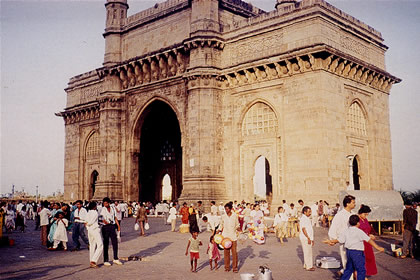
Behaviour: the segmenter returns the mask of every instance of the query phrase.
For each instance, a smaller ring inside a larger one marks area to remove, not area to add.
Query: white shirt
[[[169,212],[169,205],[167,203],[163,203],[165,204],[162,204],[162,212],[166,213]]]
[[[289,211],[290,217],[297,217],[298,215],[298,211],[296,207],[295,207],[292,209],[291,207]]]
[[[108,211],[108,208],[104,207],[103,207],[101,211],[101,215],[104,221],[105,221],[109,224],[115,224],[115,220],[116,214],[115,209],[114,211],[113,207],[110,207],[110,211]]]
[[[344,243],[344,247],[348,249],[363,251],[364,251],[364,246],[363,241],[369,242],[370,238],[367,234],[360,229],[355,226],[351,226],[346,230],[339,236],[338,240],[340,243]]]
[[[221,219],[221,223],[220,225],[222,229],[222,236],[226,238],[230,238],[233,242],[237,240],[237,235],[236,231],[239,227],[239,225],[238,216],[233,212],[232,211],[230,216],[226,215],[228,214],[223,214]]]
[[[330,239],[338,239],[338,238],[349,226],[349,218],[351,215],[351,213],[344,209],[342,209],[336,214],[332,220],[332,223],[330,228],[328,232],[328,235]]]
[[[299,236],[301,240],[303,240],[307,239],[303,232],[303,228],[305,228],[307,234],[311,241],[315,240],[314,239],[314,235],[311,220],[306,215],[302,215],[302,216],[300,219],[300,223],[299,225],[301,230],[300,231]]]
[[[176,216],[177,212],[175,207],[171,207],[169,211],[169,219],[176,219]]]
[[[211,208],[211,214],[217,216],[217,211],[218,213],[217,206],[216,205],[212,205]]]
[[[98,212],[95,210],[89,210],[85,218],[87,223],[86,226],[86,228],[90,231],[95,229],[99,229],[98,218]]]
[[[116,213],[117,220],[120,221],[122,220],[122,208],[121,204],[115,205],[114,203],[113,207]]]
[[[20,213],[20,212],[22,209],[24,205],[23,203],[19,203],[16,207],[16,212],[19,213]]]
[[[44,208],[40,211],[39,216],[40,214],[40,226],[44,226],[49,224],[49,217],[51,214],[50,210],[46,208]]]
[[[275,215],[273,226],[275,227],[276,226],[282,222],[287,222],[288,220],[288,219],[287,215],[283,212],[284,213],[279,213]]]
[[[74,210],[74,218],[78,217],[80,219],[75,219],[74,222],[79,223],[85,223],[85,219],[87,214],[87,212],[85,208],[81,207],[80,210],[77,208]]]
[[[219,210],[219,214],[222,215],[223,215],[225,211],[224,210],[224,206],[222,205],[220,205],[218,209]]]

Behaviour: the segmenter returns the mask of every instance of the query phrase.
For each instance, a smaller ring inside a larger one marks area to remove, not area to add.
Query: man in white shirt
[[[118,245],[116,229],[117,227],[117,231],[121,231],[120,226],[117,218],[115,209],[111,207],[111,201],[107,196],[103,200],[103,207],[101,213],[103,225],[102,230],[103,241],[104,253],[104,266],[111,266],[111,263],[109,261],[108,251],[109,243],[109,239],[111,239],[113,250],[114,255],[113,264],[123,265],[122,264],[118,257]]]
[[[51,216],[51,212],[48,208],[48,202],[44,201],[41,204],[41,210],[39,213],[40,221],[41,237],[41,241],[43,246],[47,246],[48,227],[49,223],[49,217]]]
[[[318,215],[318,202],[316,202],[310,206],[312,214],[311,218],[312,222],[312,226],[316,226],[319,227],[318,220],[319,216]]]
[[[223,204],[223,202],[220,202],[220,204],[218,210],[219,213],[218,213],[221,217],[225,212],[224,213],[225,210]]]
[[[85,225],[86,221],[85,220],[87,213],[86,209],[82,207],[83,202],[81,200],[77,200],[79,201],[76,201],[76,207],[77,207],[74,211],[74,223],[72,233],[72,239],[75,246],[74,250],[72,251],[80,250],[81,243],[79,241],[79,236],[80,236],[84,243],[88,246],[89,246],[89,242],[87,236],[86,238],[85,229]]]
[[[166,221],[168,220],[169,212],[169,205],[166,200],[164,200],[161,206],[162,208],[163,215],[164,221],[164,225],[170,224]]]
[[[349,227],[349,219],[351,215],[351,210],[355,209],[355,197],[347,194],[343,200],[343,206],[344,208],[335,215],[332,221],[331,226],[328,232],[328,235],[330,239],[334,240],[338,239],[341,234]],[[339,249],[343,268],[340,272],[343,273],[347,263],[347,259],[346,252],[344,245],[340,245]]]
[[[98,268],[97,264],[99,259],[103,251],[103,245],[102,238],[98,221],[98,215],[96,202],[89,202],[89,210],[86,216],[86,227],[88,231],[88,235],[90,247],[89,246],[90,258],[90,268]]]
[[[230,252],[232,252],[232,268],[234,273],[238,273],[238,266],[237,243],[237,231],[240,231],[240,226],[239,222],[238,217],[232,210],[233,206],[231,203],[227,203],[224,208],[226,214],[222,214],[221,222],[219,230],[224,238],[229,238],[232,242],[232,246],[228,249],[224,249],[225,271],[230,271]]]
[[[283,204],[282,206],[286,214],[287,215],[289,216],[290,215],[289,211],[290,213],[290,208],[288,204],[287,205],[286,200],[283,200]]]
[[[312,250],[314,243],[314,234],[313,230],[312,223],[309,217],[311,216],[311,207],[306,206],[302,209],[303,214],[300,220],[300,231],[299,236],[301,243],[303,251],[304,259],[304,268],[308,271],[314,271]]]
[[[118,203],[118,201],[115,201],[113,206],[116,213],[116,216],[118,221],[121,227],[122,216],[123,212],[122,214],[122,209],[123,209],[121,204]]]

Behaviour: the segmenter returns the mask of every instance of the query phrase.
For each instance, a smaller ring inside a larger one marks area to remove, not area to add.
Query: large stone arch
[[[240,190],[245,199],[252,200],[254,191],[253,178],[254,174],[255,162],[260,156],[264,156],[269,163],[272,180],[272,197],[274,201],[279,196],[281,179],[281,140],[279,132],[280,130],[280,123],[278,115],[269,102],[261,99],[256,99],[249,103],[242,111],[237,131],[240,136]],[[249,117],[256,118],[257,126],[260,116],[262,122],[269,121],[274,121],[274,129],[266,131],[264,125],[258,127],[256,133],[248,133],[244,130],[244,126],[249,126]],[[268,119],[263,119],[267,115]],[[256,114],[252,116],[247,114]],[[253,111],[257,109],[257,113]],[[266,115],[265,110],[268,110]]]
[[[142,180],[142,171],[140,167],[142,160],[142,150],[141,148],[142,130],[147,118],[151,114],[157,114],[156,112],[152,112],[154,106],[166,106],[166,110],[173,113],[173,121],[178,125],[179,135],[179,143],[177,142],[176,172],[174,169],[173,164],[162,163],[162,167],[158,168],[167,168],[171,170],[157,170],[153,175],[155,178],[157,187],[157,183],[162,174],[169,173],[173,181],[173,185],[175,189],[174,194],[174,199],[178,198],[182,189],[182,137],[184,128],[183,123],[180,119],[180,111],[169,100],[159,96],[153,96],[138,109],[134,120],[130,129],[129,140],[129,145],[128,162],[129,166],[128,171],[128,190],[129,198],[133,200],[138,200],[140,194],[145,187],[141,182]],[[161,194],[161,190],[156,190],[156,196],[152,199],[140,198],[140,200],[152,200],[156,202]]]

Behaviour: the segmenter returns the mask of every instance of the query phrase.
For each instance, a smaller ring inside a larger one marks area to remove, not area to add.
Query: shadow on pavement
[[[157,245],[141,251],[139,253],[130,255],[130,257],[136,256],[141,257],[150,257],[156,255],[160,253],[167,247],[173,243],[174,242],[161,242],[157,244]]]
[[[2,275],[1,279],[6,280],[25,279],[48,279],[47,275],[52,272],[52,271],[57,269],[66,268],[66,269],[79,266],[80,265],[62,265],[54,266],[46,265],[48,266],[40,267],[34,267],[26,269],[19,269],[19,271],[4,272]],[[54,279],[58,279],[61,277],[67,277],[72,274],[85,270],[90,268],[87,267],[80,270],[75,271],[72,273],[66,273],[65,275],[57,277],[54,277]]]
[[[238,265],[238,269],[241,269],[245,262],[245,261],[248,257],[251,258],[251,259],[257,257],[255,256],[253,248],[249,245],[245,248],[241,249],[238,253],[238,258],[239,262]]]

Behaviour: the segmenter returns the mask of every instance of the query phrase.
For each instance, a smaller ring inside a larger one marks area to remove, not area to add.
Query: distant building
[[[318,199],[337,200],[338,191],[347,189],[392,190],[391,149],[389,119],[389,97],[391,86],[401,80],[385,71],[385,53],[387,49],[380,32],[321,0],[273,1],[274,11],[266,12],[240,0],[170,0],[128,17],[126,0],[106,0],[105,53],[103,67],[71,78],[67,89],[67,104],[65,110],[57,114],[65,119],[65,155],[64,194],[66,200],[111,198],[128,200],[157,201],[162,199],[162,179],[168,173],[172,190],[172,198],[184,201],[204,201],[253,200],[255,161],[261,156],[265,157],[266,198],[279,205],[281,199],[313,201]]]

